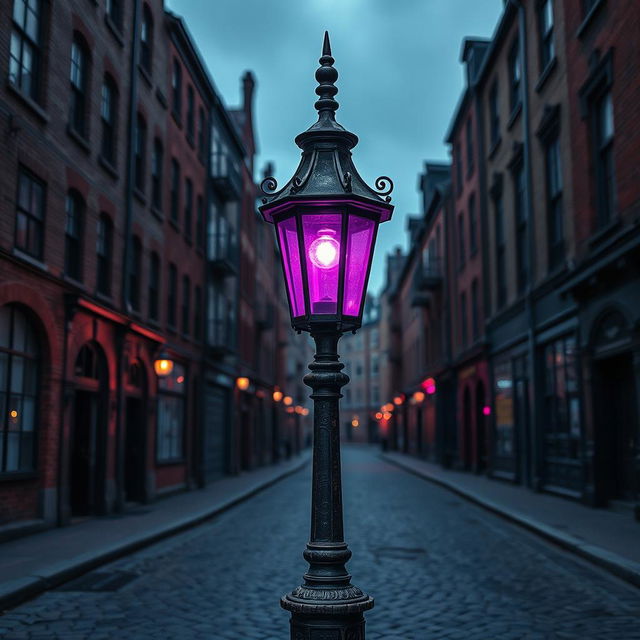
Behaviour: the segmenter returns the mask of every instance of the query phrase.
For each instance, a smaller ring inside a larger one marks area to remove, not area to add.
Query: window
[[[553,6],[553,0],[542,0],[538,7],[538,21],[539,27],[540,65],[541,71],[544,71],[549,64],[553,59],[555,55],[553,36],[554,23]]]
[[[194,290],[194,326],[193,333],[196,340],[202,340],[202,290],[200,286],[196,286]]]
[[[510,91],[510,107],[512,112],[521,105],[521,66],[519,48],[519,42],[516,40],[512,46],[508,59]]]
[[[460,320],[461,344],[462,348],[466,348],[468,341],[468,331],[467,312],[468,314],[466,292],[462,292],[460,295]]]
[[[158,321],[159,317],[160,276],[160,260],[159,256],[156,252],[152,252],[150,256],[149,282],[148,293],[148,314],[150,319]]]
[[[513,177],[514,199],[514,212],[516,228],[516,265],[517,289],[519,293],[523,293],[526,288],[528,280],[528,233],[527,229],[528,225],[526,209],[525,194],[525,177],[523,164],[519,164],[514,170]]]
[[[198,194],[196,208],[196,244],[199,249],[204,249],[205,245],[205,229],[204,222],[205,218],[204,201],[202,196]]]
[[[473,173],[474,163],[474,155],[473,132],[472,122],[470,118],[466,125],[466,140],[467,162],[467,176],[469,176]]]
[[[36,102],[40,102],[40,77],[42,62],[42,21],[43,17],[42,0],[14,0],[10,48],[9,73],[9,82]]]
[[[99,293],[106,295],[111,295],[111,281],[113,246],[113,224],[110,217],[106,213],[102,213],[98,221],[96,251],[97,257],[97,265],[96,288]]]
[[[122,0],[106,0],[106,14],[109,19],[118,29],[122,29]]]
[[[132,242],[132,250],[131,257],[129,261],[129,272],[128,276],[129,284],[129,303],[134,311],[140,311],[140,293],[142,261],[142,242],[138,236],[134,236]]]
[[[37,413],[39,389],[40,357],[40,348],[36,333],[26,314],[17,305],[6,305],[0,308],[0,473],[31,471],[35,469],[35,434],[37,427]]]
[[[174,115],[177,119],[181,119],[182,99],[182,70],[180,64],[177,59],[174,59],[173,65],[172,82],[172,110]]]
[[[583,13],[585,16],[601,1],[599,0],[582,0],[583,9]]]
[[[598,213],[598,224],[600,228],[607,225],[611,220],[616,210],[614,157],[613,153],[614,123],[613,108],[610,91],[607,91],[594,100],[593,110],[595,141],[595,155]]]
[[[500,192],[494,195],[495,223],[496,251],[496,269],[497,291],[496,303],[498,309],[502,308],[506,303],[507,294],[506,275],[506,241],[504,213],[503,200],[503,194]]]
[[[469,238],[470,256],[476,255],[477,250],[477,220],[475,204],[475,196],[471,195],[469,202]]]
[[[512,367],[510,360],[506,358],[494,363],[495,433],[495,454],[497,458],[512,458],[515,454],[514,412]]]
[[[544,395],[545,453],[547,457],[578,459],[579,454],[580,430],[580,418],[578,374],[575,337],[569,336],[555,341],[545,346],[543,367],[544,377]]]
[[[464,226],[464,214],[460,213],[458,217],[458,265],[461,270],[464,266],[465,262],[465,249]]]
[[[152,69],[153,34],[153,18],[151,10],[148,4],[144,3],[143,10],[140,37],[140,65],[150,76]]]
[[[194,130],[195,104],[194,92],[193,88],[190,84],[187,89],[187,121],[186,126],[187,138],[190,143],[193,143],[194,139]]]
[[[158,379],[158,412],[156,454],[157,462],[175,462],[181,460],[183,456],[184,429],[186,390],[185,367],[175,362],[173,370],[169,375]]]
[[[65,264],[64,271],[66,275],[77,281],[81,281],[82,277],[82,241],[84,218],[84,201],[78,192],[72,190],[67,195],[65,203],[66,212],[65,233]]]
[[[190,291],[191,287],[190,283],[190,279],[188,275],[184,275],[182,281],[182,308],[181,312],[182,320],[182,334],[187,336],[190,332]]]
[[[192,182],[188,177],[185,181],[185,198],[184,221],[184,231],[185,237],[189,240],[191,240],[192,234],[192,219],[193,197],[193,187]]]
[[[478,297],[478,280],[474,279],[472,282],[471,293],[471,307],[472,329],[472,336],[474,341],[478,339],[480,333],[479,318],[479,310],[478,306],[479,302]]]
[[[152,188],[152,206],[158,211],[162,211],[162,192],[163,170],[163,147],[162,142],[159,138],[155,138],[154,141],[152,160],[151,176]]]
[[[463,171],[462,154],[460,144],[456,142],[455,149],[455,154],[454,161],[456,169],[456,174],[457,192],[460,193],[463,187]]]
[[[43,259],[43,232],[45,201],[45,184],[24,168],[20,168],[18,174],[18,183],[15,242],[17,248],[37,259]]]
[[[564,237],[562,192],[563,188],[559,136],[557,134],[547,142],[545,153],[546,166],[547,210],[548,256],[549,268],[552,269],[560,265],[564,257]]]
[[[70,127],[83,138],[87,138],[87,95],[89,64],[89,59],[88,48],[77,33],[72,41],[71,52],[70,81],[71,87]]]
[[[141,113],[137,113],[136,124],[134,156],[134,180],[135,188],[143,194],[145,185],[145,172],[146,140],[147,131],[146,122]]]
[[[206,144],[206,118],[204,109],[202,107],[199,109],[198,128],[198,153],[201,160],[204,160],[205,156]]]
[[[180,176],[180,166],[176,159],[172,157],[171,166],[171,192],[170,213],[172,221],[177,224],[179,216]]]
[[[103,158],[111,165],[115,167],[116,163],[116,143],[117,91],[116,86],[111,76],[105,75],[102,87],[101,100],[101,115],[102,131],[101,154]]]
[[[176,315],[177,293],[177,268],[172,262],[169,266],[169,282],[167,298],[167,324],[174,329],[176,326]]]
[[[371,374],[376,376],[379,372],[379,359],[377,355],[373,354],[371,357]]]
[[[490,130],[490,135],[491,145],[494,146],[497,144],[500,137],[500,120],[498,98],[498,83],[496,79],[493,83],[490,90],[489,99]]]

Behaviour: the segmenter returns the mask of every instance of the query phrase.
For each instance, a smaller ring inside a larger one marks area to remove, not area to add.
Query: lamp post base
[[[291,612],[290,629],[291,633],[290,640],[365,640],[365,622],[363,612],[373,607],[374,602],[372,598],[363,593],[356,587],[351,586],[347,589],[326,590],[327,599],[323,601],[302,601],[298,596],[301,590],[307,591],[304,587],[300,587],[290,594],[284,596],[281,600],[281,606]],[[341,599],[342,591],[347,591],[356,597]]]

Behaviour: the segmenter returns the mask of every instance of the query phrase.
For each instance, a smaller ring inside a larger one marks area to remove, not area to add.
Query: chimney
[[[252,113],[253,95],[254,94],[255,82],[253,75],[251,71],[246,71],[242,77],[243,99],[243,109],[247,117],[250,118]]]
[[[270,161],[265,164],[265,165],[263,169],[263,179],[265,179],[274,175],[275,167],[274,169],[274,164]]]

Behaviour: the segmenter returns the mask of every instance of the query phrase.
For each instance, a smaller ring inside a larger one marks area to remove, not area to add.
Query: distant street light
[[[174,367],[174,361],[169,357],[165,351],[161,351],[158,355],[154,361],[154,368],[155,372],[158,377],[165,377],[169,376],[172,372]]]
[[[352,555],[344,541],[340,457],[339,404],[340,390],[349,380],[338,357],[337,344],[343,332],[356,331],[361,325],[364,300],[379,223],[389,220],[393,210],[389,195],[393,187],[390,178],[380,177],[375,181],[377,192],[369,187],[358,174],[351,157],[351,150],[358,142],[357,136],[345,130],[335,119],[338,74],[333,65],[328,34],[325,34],[320,68],[316,72],[318,122],[296,137],[296,143],[302,150],[302,159],[292,179],[280,191],[274,178],[266,178],[261,185],[266,195],[260,210],[266,222],[275,224],[293,328],[299,332],[308,331],[315,340],[316,354],[304,382],[314,390],[310,397],[314,400],[314,434],[311,533],[304,556],[310,566],[302,585],[281,599],[281,606],[291,612],[291,639],[296,640],[314,638],[364,640],[364,612],[373,606],[373,599],[351,583],[345,564]]]
[[[248,389],[250,385],[250,381],[249,378],[245,377],[238,377],[236,380],[236,385],[239,390],[244,391]]]

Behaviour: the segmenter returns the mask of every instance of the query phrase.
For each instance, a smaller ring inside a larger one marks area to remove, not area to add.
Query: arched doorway
[[[463,463],[465,469],[470,469],[472,464],[472,418],[471,395],[468,385],[466,386],[463,395]]]
[[[602,506],[613,500],[631,501],[634,497],[634,460],[638,434],[638,423],[636,391],[633,362],[631,328],[625,316],[617,310],[610,310],[601,317],[592,335],[593,370],[592,387],[594,414],[594,451],[596,500]]]
[[[34,326],[26,310],[17,305],[11,304],[0,307],[0,408],[0,473],[31,472],[36,468],[36,436],[38,420],[37,410],[40,390],[41,356],[41,345]],[[11,511],[5,511],[0,505],[0,519],[4,515],[11,517]]]
[[[124,489],[125,501],[137,503],[144,502],[146,495],[146,464],[147,442],[147,414],[146,410],[147,378],[143,363],[139,360],[133,360],[129,365],[125,380],[124,433]]]
[[[80,516],[105,513],[106,507],[105,491],[106,487],[107,397],[107,366],[104,354],[98,345],[88,341],[79,351],[74,367],[75,390],[73,404],[73,412],[71,424],[69,469],[70,487],[70,504],[72,516]]]
[[[484,412],[486,404],[485,393],[485,384],[480,380],[476,386],[476,471],[480,473],[486,469],[487,463],[486,432],[486,417]]]

